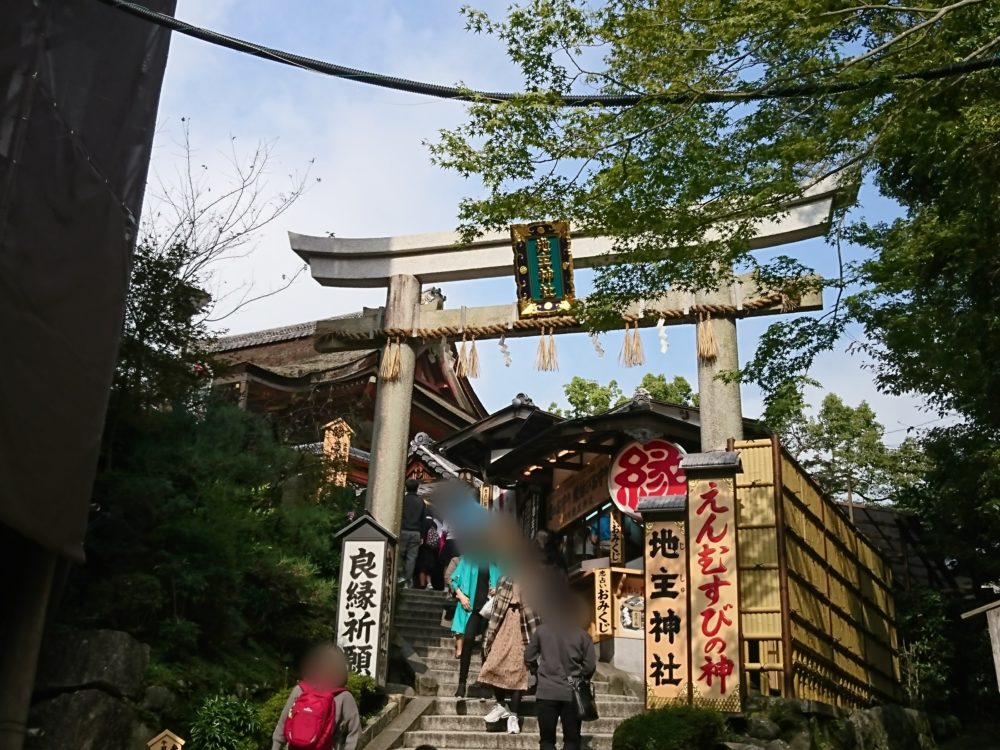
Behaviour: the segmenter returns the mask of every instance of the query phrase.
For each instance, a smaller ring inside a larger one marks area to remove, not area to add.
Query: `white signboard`
[[[343,543],[337,621],[337,643],[344,651],[353,672],[379,678],[380,640],[385,604],[383,600],[386,571],[387,553],[385,541],[362,541],[348,540]]]

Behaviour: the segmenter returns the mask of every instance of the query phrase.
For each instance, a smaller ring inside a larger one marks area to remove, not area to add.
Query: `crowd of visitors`
[[[450,618],[460,672],[456,697],[465,698],[473,651],[480,642],[483,658],[475,684],[491,689],[496,703],[484,717],[487,725],[505,722],[508,733],[520,734],[522,696],[534,691],[540,734],[540,750],[555,750],[557,726],[561,720],[565,750],[579,750],[582,718],[574,693],[581,681],[588,682],[596,668],[595,647],[586,629],[583,606],[571,593],[559,542],[542,531],[528,542],[510,519],[493,518],[458,484],[436,491],[431,504],[420,495],[418,480],[408,478],[403,500],[399,548],[402,571],[400,586],[445,589],[455,601]],[[347,688],[348,663],[342,650],[330,642],[313,647],[301,665],[302,679],[291,692],[272,736],[272,750],[309,747],[355,750],[362,732],[358,707]],[[428,745],[417,750],[435,750]]]

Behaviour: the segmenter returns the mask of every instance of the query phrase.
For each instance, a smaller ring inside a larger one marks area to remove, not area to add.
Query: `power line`
[[[97,0],[116,9],[173,31],[213,44],[271,61],[365,84],[416,94],[459,101],[501,103],[521,97],[526,93],[482,91],[428,83],[371,72],[323,61],[260,45],[199,27],[127,0]],[[774,87],[745,88],[653,94],[587,95],[561,95],[555,105],[569,107],[602,106],[620,108],[636,106],[644,101],[656,101],[670,104],[739,102],[838,94],[910,80],[930,81],[1000,67],[1000,55],[907,73],[878,76],[851,82],[830,80],[823,82]]]

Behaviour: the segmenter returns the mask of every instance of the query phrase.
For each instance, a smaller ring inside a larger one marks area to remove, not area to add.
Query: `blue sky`
[[[431,165],[423,142],[463,121],[463,105],[364,86],[260,60],[174,34],[163,91],[150,176],[170,184],[175,178],[182,117],[189,119],[196,157],[213,175],[233,137],[239,150],[251,149],[258,141],[274,141],[275,160],[267,184],[275,193],[288,185],[287,175],[311,166],[311,176],[320,178],[289,212],[262,232],[253,255],[218,269],[221,290],[253,281],[256,291],[268,291],[301,266],[287,243],[286,232],[367,237],[454,229],[459,198],[479,192],[480,186]],[[355,67],[444,84],[462,83],[490,90],[518,88],[518,77],[497,40],[465,33],[458,0],[368,0],[363,3],[334,0],[283,2],[276,0],[178,0],[178,18],[271,46]],[[510,341],[514,365],[504,368],[496,341],[479,344],[483,373],[475,387],[491,410],[505,405],[519,390],[530,394],[539,405],[562,400],[562,386],[572,375],[618,381],[628,394],[647,370],[696,381],[693,327],[670,327],[668,355],[660,355],[655,330],[643,331],[646,368],[619,368],[620,332],[603,336],[606,357],[599,360],[585,334],[557,338],[560,373],[535,372],[535,339]],[[384,291],[321,288],[305,273],[287,291],[244,308],[224,323],[234,333],[332,316],[384,302]],[[844,353],[848,338],[839,351],[820,357],[812,376],[854,405],[865,398],[876,409],[893,443],[903,439],[907,427],[934,421],[936,415],[921,409],[921,399],[878,395],[861,359]],[[443,286],[449,307],[512,302],[512,278]],[[828,275],[836,272],[834,250],[818,239],[783,248]],[[741,359],[751,355],[770,318],[739,322]],[[895,209],[868,187],[861,192],[866,216],[890,217]],[[760,413],[760,393],[744,386],[744,412],[750,417]],[[500,13],[507,2],[478,0],[475,6]],[[578,272],[578,287],[588,289],[590,273]],[[812,391],[810,397],[817,402],[824,391]]]

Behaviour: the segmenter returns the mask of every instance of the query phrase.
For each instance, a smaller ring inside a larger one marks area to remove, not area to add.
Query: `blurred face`
[[[327,689],[346,686],[347,682],[348,672],[346,661],[343,654],[338,648],[328,647],[317,651],[309,660],[303,671],[303,677],[309,684],[321,689]]]

